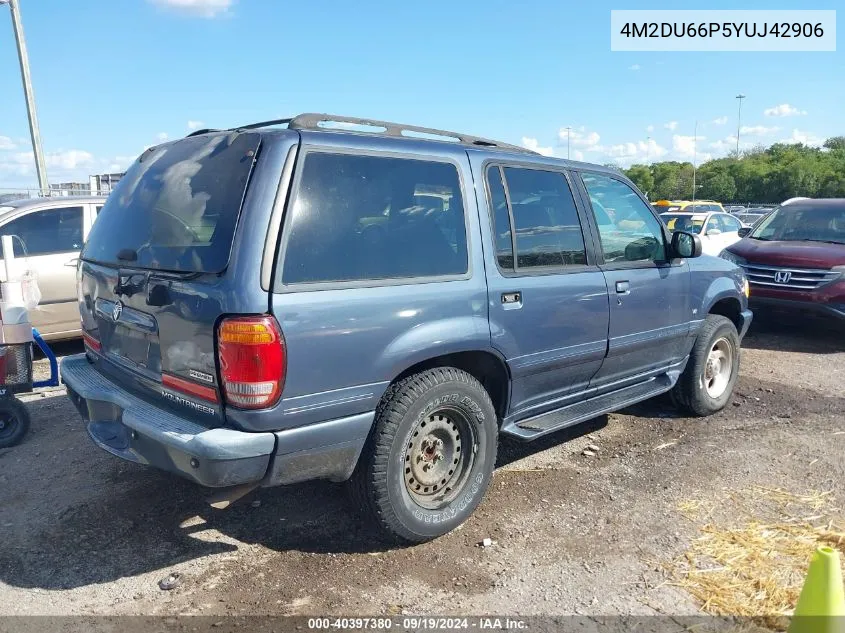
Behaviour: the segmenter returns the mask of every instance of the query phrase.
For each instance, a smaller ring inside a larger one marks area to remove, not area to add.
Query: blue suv
[[[698,236],[668,231],[641,193],[620,173],[601,166],[549,158],[518,147],[462,134],[378,121],[308,114],[226,130],[203,130],[144,151],[110,195],[91,232],[78,266],[78,295],[86,353],[63,359],[62,376],[95,444],[118,457],[169,471],[218,490],[214,498],[221,507],[256,488],[321,478],[349,482],[363,510],[399,541],[420,542],[440,536],[462,523],[479,504],[492,478],[499,434],[528,441],[665,392],[694,416],[715,413],[728,403],[738,375],[741,339],[753,318],[747,307],[748,284],[741,269],[727,260],[703,256]]]

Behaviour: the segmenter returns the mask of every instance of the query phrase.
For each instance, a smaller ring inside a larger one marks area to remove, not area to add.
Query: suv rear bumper
[[[279,485],[320,478],[342,481],[351,476],[372,424],[374,412],[278,432],[245,432],[227,428],[207,428],[174,414],[128,392],[98,371],[88,360],[85,353],[64,358],[61,363],[61,375],[69,397],[85,420],[92,440],[104,450],[123,459],[169,471],[208,487],[226,487],[244,484]]]

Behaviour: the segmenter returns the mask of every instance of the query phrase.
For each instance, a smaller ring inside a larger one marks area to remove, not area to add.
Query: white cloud
[[[766,116],[775,117],[786,117],[791,116],[806,115],[807,111],[799,109],[787,103],[784,103],[764,110],[763,114]]]
[[[227,14],[236,0],[147,0],[151,3],[164,8],[174,10],[188,15],[205,18],[214,18],[218,16]]]
[[[62,170],[72,170],[90,167],[94,164],[94,156],[89,152],[82,150],[70,150],[48,153],[45,157],[46,168],[56,168]],[[28,154],[32,158],[32,154],[30,151]]]
[[[708,144],[708,147],[716,151],[716,153],[725,154],[736,150],[736,137],[732,135],[724,139],[717,140]]]
[[[16,145],[11,138],[4,136],[0,136],[0,150],[12,150],[16,149]]]
[[[641,68],[642,67],[638,64],[635,64],[631,66],[630,65],[629,70],[636,71],[640,70]]]
[[[763,136],[772,135],[781,129],[775,126],[773,127],[768,127],[759,125],[757,126],[742,126],[740,129],[740,135]]]
[[[558,136],[561,145],[567,145],[568,142],[571,148],[582,148],[586,151],[601,151],[600,139],[600,135],[594,131],[588,132],[584,126],[577,128],[572,128],[568,130],[564,127],[560,128]]]
[[[788,139],[784,139],[780,142],[789,143],[801,143],[810,146],[821,146],[825,141],[825,139],[817,136],[810,132],[804,132],[794,128],[791,135]]]
[[[701,151],[701,142],[707,139],[705,136],[679,135],[673,135],[673,151],[679,158],[691,158],[695,155],[700,158],[704,155]]]
[[[677,129],[678,123],[677,121],[670,121],[666,123],[665,123],[663,127],[671,131],[675,131]]]
[[[578,161],[583,161],[585,160],[585,156],[583,152],[579,150],[575,149],[577,150],[571,151],[571,158]]]
[[[646,129],[647,132],[653,132],[655,128],[654,129],[654,125],[648,125]]]
[[[201,128],[205,124],[201,121],[195,120],[188,120],[187,125],[188,130],[193,131],[194,131]]]
[[[725,125],[728,121],[728,117],[726,116],[722,116],[713,120],[712,123],[713,123],[717,125]]]
[[[652,162],[660,159],[668,154],[668,150],[664,147],[660,145],[653,139],[649,139],[646,141],[628,142],[610,146],[607,150],[607,156],[611,158],[621,166],[628,166],[634,163],[639,163]]]
[[[163,142],[167,140],[168,140],[169,136],[166,132],[161,132],[157,134],[157,139],[159,142]]]
[[[554,156],[554,151],[553,147],[547,147],[539,146],[539,142],[536,138],[522,137],[522,143],[525,148],[529,149],[538,153],[544,156]]]

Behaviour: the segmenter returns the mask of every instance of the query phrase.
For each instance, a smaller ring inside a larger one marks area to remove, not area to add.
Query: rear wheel
[[[0,397],[0,448],[5,448],[13,446],[19,443],[27,433],[30,425],[30,418],[25,405],[13,397]]]
[[[405,542],[417,543],[433,539],[452,530],[465,521],[481,501],[491,478],[496,458],[498,425],[495,410],[487,392],[474,377],[458,369],[446,367],[428,370],[411,376],[391,386],[378,407],[373,431],[351,482],[354,495],[359,503],[384,531]]]
[[[677,406],[697,416],[706,416],[718,412],[726,406],[732,396],[739,372],[740,352],[739,336],[733,322],[723,316],[710,314],[707,317],[694,345],[686,368],[673,389],[672,396]]]

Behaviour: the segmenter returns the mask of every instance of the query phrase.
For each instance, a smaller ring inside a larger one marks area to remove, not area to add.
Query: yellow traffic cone
[[[838,552],[830,547],[819,547],[813,556],[789,629],[789,633],[845,633],[845,593]]]

